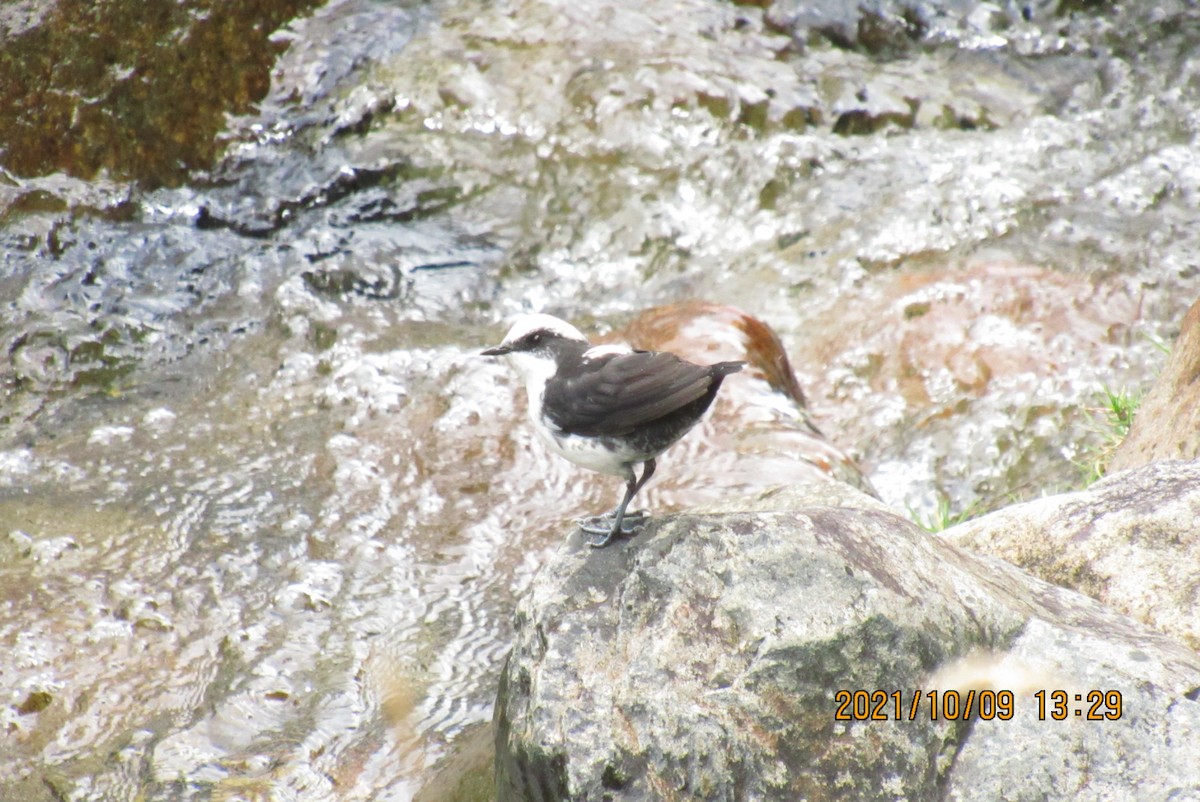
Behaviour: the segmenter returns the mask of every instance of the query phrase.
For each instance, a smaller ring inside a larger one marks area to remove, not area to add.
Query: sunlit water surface
[[[517,310],[546,309],[602,332],[642,307],[698,296],[744,307],[780,331],[822,430],[860,459],[885,502],[927,514],[942,495],[961,511],[1077,486],[1080,460],[1101,438],[1088,414],[1101,387],[1148,384],[1183,311],[1196,296],[1200,181],[1196,86],[1175,79],[1193,64],[1198,27],[1187,19],[1156,38],[1105,39],[1106,19],[1082,17],[1062,36],[1019,18],[998,32],[976,16],[942,31],[927,48],[885,55],[782,34],[757,9],[724,3],[450,3],[429,7],[346,0],[293,24],[260,115],[230,120],[228,157],[186,187],[145,192],[110,179],[6,178],[0,343],[7,354],[0,487],[0,797],[7,799],[412,799],[436,762],[470,726],[488,721],[515,600],[579,513],[606,509],[620,488],[546,455],[524,423],[520,386],[502,366],[476,354]],[[663,513],[730,485],[718,457],[703,476],[709,429],[667,458],[641,503]],[[1116,42],[1100,56],[1077,44]]]

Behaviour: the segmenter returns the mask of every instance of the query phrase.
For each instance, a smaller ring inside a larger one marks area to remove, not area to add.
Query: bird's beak
[[[481,352],[481,355],[494,356],[498,356],[510,353],[512,349],[508,346],[502,344],[485,350]]]

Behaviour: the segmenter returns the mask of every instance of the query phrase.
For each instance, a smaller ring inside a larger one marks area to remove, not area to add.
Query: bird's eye
[[[530,344],[535,346],[540,344],[542,340],[542,336],[541,333],[533,333],[529,338]]]

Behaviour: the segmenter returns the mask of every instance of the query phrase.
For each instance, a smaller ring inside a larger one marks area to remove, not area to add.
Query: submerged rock
[[[733,512],[688,514],[657,521],[641,536],[596,553],[573,535],[538,575],[517,613],[514,647],[502,678],[496,710],[497,800],[819,799],[1090,799],[1113,798],[1136,786],[1145,798],[1168,798],[1200,787],[1200,656],[1078,593],[1048,585],[1007,564],[967,553],[883,510],[874,500],[831,484],[760,495]]]

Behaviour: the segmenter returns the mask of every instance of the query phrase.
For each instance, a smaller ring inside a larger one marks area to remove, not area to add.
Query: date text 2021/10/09
[[[986,720],[1010,720],[1016,712],[1016,696],[1012,690],[938,690],[922,691],[918,689],[910,692],[896,690],[892,691],[840,690],[835,693],[835,721],[911,721],[927,716],[931,719],[965,720],[974,716]],[[1031,695],[1037,703],[1039,720],[1064,720],[1070,718],[1092,721],[1116,721],[1123,716],[1122,693],[1116,690],[1092,690],[1076,693],[1060,690],[1039,690]]]

